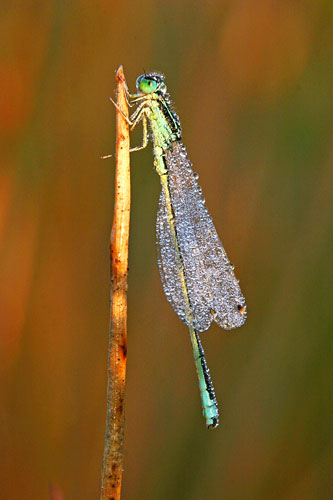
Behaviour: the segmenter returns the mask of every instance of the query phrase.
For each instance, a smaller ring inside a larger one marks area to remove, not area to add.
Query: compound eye
[[[155,92],[158,86],[158,84],[154,79],[147,77],[143,77],[137,80],[137,88],[142,92],[147,94]]]

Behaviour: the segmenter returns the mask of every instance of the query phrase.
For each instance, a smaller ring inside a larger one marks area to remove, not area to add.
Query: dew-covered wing
[[[168,185],[171,198],[175,230],[181,258],[177,258],[172,231],[169,222],[169,213],[167,209],[165,194],[163,188],[160,197],[156,228],[158,253],[158,262],[163,288],[168,300],[181,320],[190,325],[191,321],[187,313],[186,300],[183,292],[179,267],[183,265],[187,291],[191,307],[192,321],[192,326],[199,331],[204,331],[209,328],[212,320],[225,329],[229,329],[241,326],[246,321],[246,310],[245,301],[229,260],[218,236],[211,217],[204,203],[201,190],[197,182],[197,176],[193,171],[184,145],[180,143],[175,143],[172,150],[165,156],[168,172]]]

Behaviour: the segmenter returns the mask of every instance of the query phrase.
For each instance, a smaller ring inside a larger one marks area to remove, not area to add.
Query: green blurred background
[[[105,423],[107,337],[109,316],[109,263],[108,244],[113,208],[114,160],[100,161],[99,156],[115,150],[115,111],[108,98],[115,90],[114,70],[122,63],[130,89],[134,89],[136,77],[144,71],[162,71],[182,122],[184,139],[215,223],[248,300],[248,321],[242,329],[227,333],[214,325],[202,337],[222,413],[219,430],[207,431],[201,413],[197,383],[187,330],[172,311],[163,294],[156,263],[155,224],[160,181],[153,169],[152,147],[132,156],[132,203],[130,249],[128,361],[126,430],[123,499],[324,500],[333,498],[332,291],[333,212],[333,1],[253,0],[88,1],[28,0],[21,2],[3,1],[1,8],[1,94],[0,249],[1,499],[47,499],[49,481],[60,484],[68,500],[98,499]],[[140,144],[142,131],[134,131],[131,144]]]

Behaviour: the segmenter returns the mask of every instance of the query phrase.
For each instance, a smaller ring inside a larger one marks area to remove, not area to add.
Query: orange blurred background
[[[153,1],[140,2],[27,0],[23,3],[5,1],[1,8],[0,113],[2,162],[0,174],[0,363],[1,390],[0,453],[1,498],[11,500],[48,498],[48,482],[59,483],[68,500],[98,498],[105,426],[106,366],[109,311],[109,262],[108,245],[113,203],[114,160],[100,161],[100,155],[114,152],[115,112],[108,99],[115,89],[114,71],[123,64],[129,87],[134,90],[136,77],[145,71],[162,71],[183,126],[183,137],[219,233],[241,283],[248,305],[248,321],[242,329],[227,333],[214,325],[202,338],[223,416],[218,431],[206,431],[201,412],[196,376],[186,327],[179,321],[164,297],[157,269],[154,231],[160,180],[154,171],[151,147],[132,156],[132,202],[130,252],[128,362],[123,499],[324,500],[333,499],[332,299],[333,198],[333,5],[330,0],[282,1],[265,0]],[[142,131],[133,132],[132,145],[140,144]]]

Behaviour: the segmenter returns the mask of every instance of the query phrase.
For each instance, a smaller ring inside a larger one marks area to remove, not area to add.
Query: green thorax
[[[172,112],[168,103],[163,97],[162,97],[155,94],[147,96],[145,114],[150,123],[153,135],[153,139],[154,145],[161,147],[165,151],[169,149],[172,143],[181,139],[181,130],[178,116],[173,112]]]
[[[146,103],[145,114],[150,124],[152,134],[152,138],[154,147],[155,165],[157,171],[160,175],[165,173],[165,166],[163,160],[163,156],[166,152],[171,150],[173,143],[180,141],[181,137],[181,130],[178,117],[175,113],[171,111],[169,104],[164,98],[155,94],[151,94],[147,99]]]

